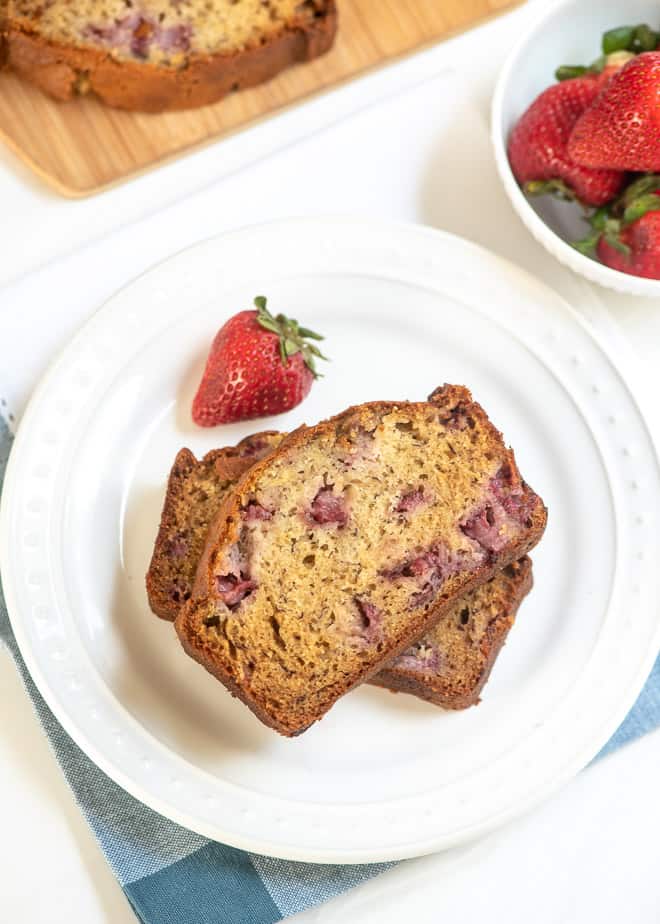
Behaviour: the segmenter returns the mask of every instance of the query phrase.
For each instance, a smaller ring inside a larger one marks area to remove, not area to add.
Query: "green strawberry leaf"
[[[284,339],[284,350],[287,356],[289,357],[294,355],[301,350],[301,346],[296,342],[290,339]]]
[[[577,250],[584,255],[592,258],[596,258],[596,249],[601,239],[605,239],[611,246],[623,253],[629,253],[629,248],[620,239],[621,223],[618,219],[612,218],[607,206],[603,206],[596,210],[591,216],[586,219],[592,229],[586,237],[570,244]]]
[[[595,257],[596,252],[596,248],[601,236],[601,231],[595,231],[580,240],[571,242],[572,247],[584,255],[590,257]]]
[[[308,350],[312,355],[324,360],[329,361],[328,357],[327,357],[321,352],[319,348],[312,344],[309,344],[307,347]]]
[[[281,331],[280,326],[276,323],[274,319],[272,320],[266,317],[260,317],[259,320],[259,324],[263,327],[271,332],[279,335]]]
[[[317,340],[324,340],[325,337],[307,328],[299,327],[299,333],[302,337],[309,338]]]
[[[634,200],[642,196],[660,189],[660,175],[656,174],[644,174],[636,180],[626,187],[621,198],[621,202],[624,208],[631,204]]]
[[[587,75],[599,75],[609,66],[619,69],[638,54],[646,50],[652,50],[656,48],[660,39],[660,34],[653,32],[646,24],[635,27],[625,27],[626,30],[630,29],[631,38],[629,42],[618,47],[618,42],[608,40],[608,50],[587,66],[581,65],[560,65],[555,72],[555,79],[560,82],[577,78]]]
[[[607,224],[611,219],[610,213],[607,206],[600,206],[587,220],[593,229],[601,232],[605,229]]]
[[[567,80],[573,79],[587,74],[589,69],[585,66],[579,65],[561,65],[555,72],[555,76],[556,80],[561,82]]]
[[[631,50],[639,53],[644,52],[652,51],[656,49],[660,35],[648,26],[648,24],[639,24],[635,30],[632,46]]]
[[[291,319],[280,313],[275,318],[267,308],[267,299],[262,296],[258,296],[253,300],[258,312],[256,319],[259,325],[266,330],[277,335],[280,355],[283,365],[287,366],[290,357],[300,353],[306,365],[310,370],[315,378],[320,377],[315,364],[315,357],[328,361],[327,357],[323,355],[316,345],[308,342],[309,338],[317,341],[324,340],[323,336],[307,328],[301,327],[296,319]]]
[[[660,210],[660,196],[653,193],[649,193],[640,196],[632,201],[625,209],[623,215],[623,221],[624,225],[629,225],[641,218],[649,212]]]
[[[632,26],[623,26],[607,31],[602,38],[602,50],[604,55],[623,50],[631,50],[636,32],[636,27]]]

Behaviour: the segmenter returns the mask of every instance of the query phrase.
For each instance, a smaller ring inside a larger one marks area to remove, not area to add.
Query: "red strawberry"
[[[646,175],[629,186],[620,200],[609,209],[599,209],[590,219],[593,231],[587,238],[575,245],[582,252],[590,256],[597,255],[604,264],[621,272],[654,279],[660,279],[660,175]]]
[[[285,412],[296,406],[306,397],[317,374],[315,367],[315,357],[325,359],[319,349],[307,340],[322,340],[321,336],[279,313],[275,318],[268,310],[265,298],[261,296],[254,299],[257,310],[240,311],[220,329],[214,338],[201,382],[192,405],[193,421],[201,426],[211,426]]]
[[[603,236],[597,245],[597,253],[602,262],[612,268],[628,274],[654,279],[660,279],[660,211],[656,210],[647,213],[628,226],[622,229],[619,236],[620,247],[613,246],[607,238]]]
[[[656,211],[647,214],[620,233],[620,241],[624,249],[613,247],[606,237],[601,238],[597,247],[597,255],[603,263],[618,271],[646,278],[660,279],[660,212]]]
[[[569,141],[568,152],[572,160],[587,168],[603,168],[627,171],[660,171],[660,52],[641,53],[631,60],[610,79],[595,102],[576,122]]]
[[[574,126],[582,114],[595,100],[603,83],[610,79],[610,72],[601,75],[589,74],[557,83],[543,92],[522,116],[514,128],[509,139],[508,154],[512,169],[518,181],[531,196],[552,192],[564,199],[577,199],[586,205],[601,206],[617,196],[624,182],[624,174],[610,170],[596,170],[578,165],[569,157],[567,149],[569,138]]]

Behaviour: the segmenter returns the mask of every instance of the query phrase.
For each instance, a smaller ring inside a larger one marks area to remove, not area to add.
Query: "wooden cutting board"
[[[91,98],[58,105],[11,74],[0,74],[0,137],[26,163],[61,194],[73,197],[86,196],[186,151],[237,130],[288,105],[474,25],[521,2],[517,0],[339,0],[339,32],[334,48],[325,57],[290,69],[265,85],[235,94],[214,105],[195,110],[157,115],[121,112],[103,106]]]

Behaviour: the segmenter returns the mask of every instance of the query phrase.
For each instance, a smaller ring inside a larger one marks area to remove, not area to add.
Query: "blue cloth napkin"
[[[63,730],[46,705],[30,677],[16,645],[0,589],[0,638],[8,646],[65,776],[139,920],[147,924],[270,924],[324,901],[379,874],[393,864],[350,866],[325,866],[277,860],[244,852],[206,839],[163,818],[127,794],[94,765]],[[660,657],[633,710],[599,757],[660,725]],[[0,417],[0,481],[1,485],[12,436]]]

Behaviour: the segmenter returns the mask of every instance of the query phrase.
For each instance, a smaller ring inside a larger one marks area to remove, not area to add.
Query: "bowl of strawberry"
[[[498,170],[513,206],[535,238],[560,261],[592,281],[625,293],[660,297],[660,4],[638,0],[603,4],[600,0],[563,0],[542,17],[514,49],[501,74],[493,101],[492,132]]]

